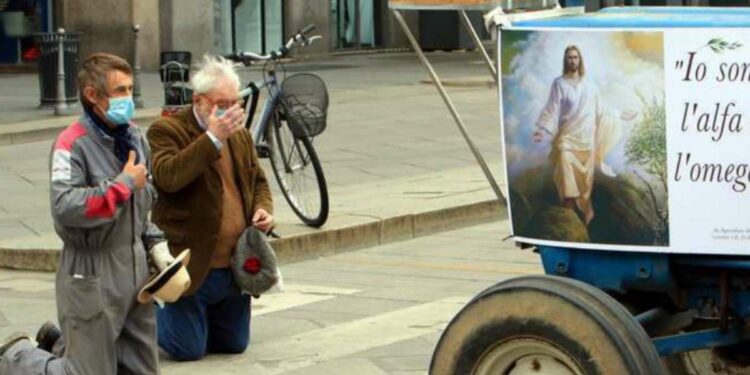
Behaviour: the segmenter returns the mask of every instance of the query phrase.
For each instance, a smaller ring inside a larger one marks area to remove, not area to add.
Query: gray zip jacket
[[[51,210],[56,231],[67,247],[96,250],[104,248],[116,250],[127,248],[128,252],[141,251],[132,257],[139,264],[144,253],[140,237],[148,228],[147,216],[156,194],[150,182],[144,189],[135,191],[133,178],[122,172],[124,164],[115,157],[113,139],[99,129],[87,115],[83,115],[79,120],[60,134],[52,150],[51,165]],[[130,133],[137,148],[138,160],[150,168],[150,150],[140,130],[135,126],[130,126]],[[81,270],[85,276],[91,273],[86,270]]]
[[[153,374],[159,372],[154,307],[136,302],[137,291],[148,281],[149,269],[142,236],[156,227],[148,221],[148,214],[156,195],[154,187],[149,183],[142,189],[135,190],[133,178],[122,172],[124,165],[114,154],[114,140],[96,126],[91,118],[85,113],[79,120],[61,133],[54,144],[50,160],[51,182],[50,189],[51,211],[56,231],[64,243],[56,279],[56,295],[59,319],[65,341],[64,357],[53,366],[66,373],[87,374],[107,374],[124,373]],[[150,168],[150,152],[144,136],[136,126],[130,125],[129,132],[140,161]]]

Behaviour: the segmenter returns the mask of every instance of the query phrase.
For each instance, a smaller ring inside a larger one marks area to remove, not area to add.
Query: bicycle
[[[263,80],[255,82],[250,81],[240,93],[246,114],[245,127],[252,135],[258,155],[263,158],[269,158],[274,175],[285,198],[296,215],[308,226],[319,227],[326,222],[329,212],[329,200],[327,187],[321,164],[313,145],[313,139],[325,129],[328,101],[328,93],[325,84],[321,78],[311,73],[300,73],[287,76],[285,70],[280,80],[277,75],[277,68],[283,69],[283,60],[293,47],[309,45],[321,36],[307,36],[316,26],[309,25],[290,38],[285,45],[267,55],[262,55],[250,52],[238,52],[225,57],[249,65],[256,62],[264,62],[263,73]],[[256,124],[252,124],[261,90],[267,88],[268,96]]]

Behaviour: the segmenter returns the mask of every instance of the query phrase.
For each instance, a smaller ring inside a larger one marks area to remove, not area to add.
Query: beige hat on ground
[[[190,249],[183,250],[176,258],[172,258],[165,241],[156,245],[149,253],[154,264],[159,273],[151,277],[147,283],[139,292],[137,299],[140,303],[147,303],[155,299],[162,302],[174,302],[189,288],[191,281],[186,267],[189,263],[190,255]]]

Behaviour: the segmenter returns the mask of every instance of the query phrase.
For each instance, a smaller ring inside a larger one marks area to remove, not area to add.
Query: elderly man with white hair
[[[182,249],[191,248],[191,260],[187,268],[193,283],[184,296],[174,303],[167,304],[157,311],[158,344],[175,360],[186,361],[199,359],[207,353],[242,353],[248,345],[250,332],[250,297],[241,292],[235,284],[230,269],[230,260],[240,235],[251,225],[266,233],[273,226],[272,199],[267,180],[258,160],[250,133],[243,131],[245,115],[239,103],[240,81],[232,63],[220,57],[205,56],[203,65],[190,81],[193,92],[193,104],[175,115],[158,119],[148,131],[147,137],[152,150],[152,173],[159,196],[151,218],[165,232],[171,253],[176,256]]]

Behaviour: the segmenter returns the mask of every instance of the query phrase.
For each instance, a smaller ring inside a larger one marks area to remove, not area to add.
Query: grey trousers
[[[145,284],[146,270],[137,270],[134,276],[132,263],[118,261],[114,256],[95,261],[99,270],[92,276],[73,276],[66,264],[71,260],[61,259],[62,266],[58,272],[56,282],[56,293],[58,317],[63,335],[64,345],[56,345],[52,354],[36,348],[28,340],[23,340],[9,348],[0,359],[0,375],[64,375],[159,374],[155,311],[153,304],[139,304],[136,300],[137,286]]]

